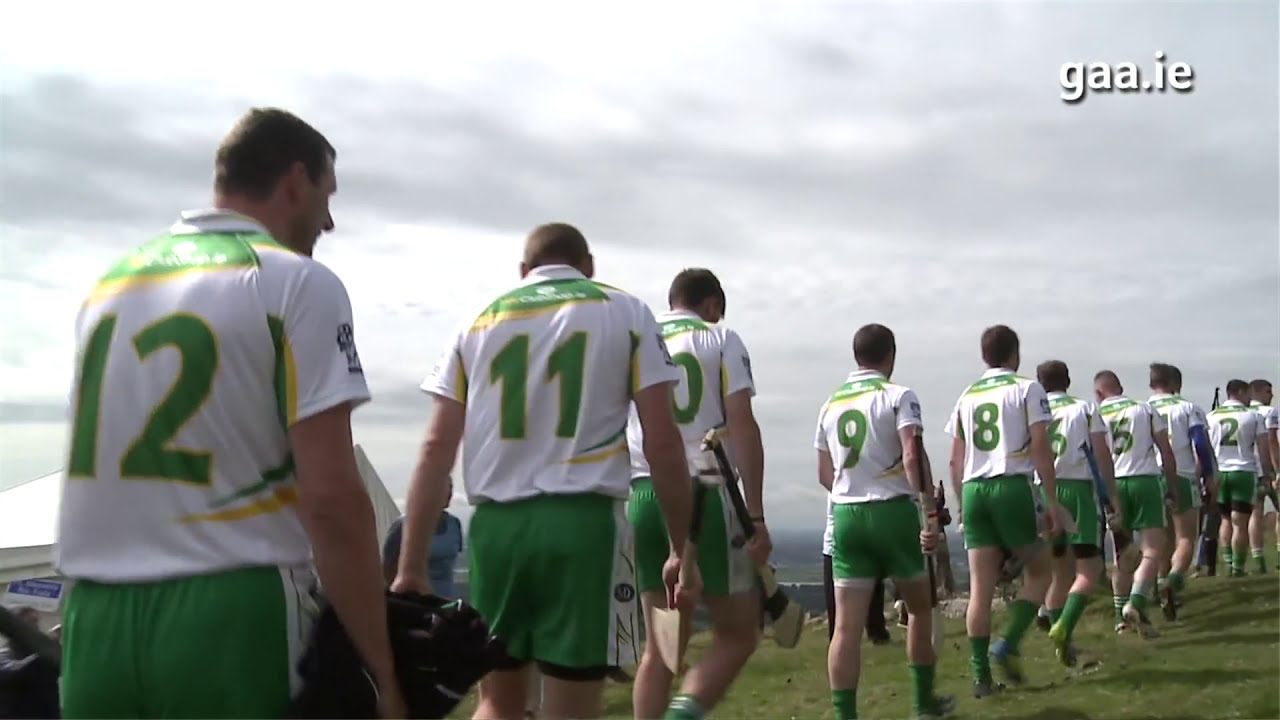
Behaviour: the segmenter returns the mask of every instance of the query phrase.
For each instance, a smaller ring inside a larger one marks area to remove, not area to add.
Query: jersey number
[[[1233,418],[1226,417],[1221,420],[1224,430],[1223,438],[1221,444],[1224,446],[1238,446],[1237,436],[1239,428],[1238,421]]]
[[[153,408],[147,423],[139,435],[133,439],[120,461],[120,477],[130,479],[155,479],[205,485],[211,484],[211,453],[172,447],[172,440],[209,397],[218,363],[218,347],[213,331],[204,321],[190,314],[179,313],[167,316],[149,325],[132,337],[132,344],[141,363],[161,348],[174,347],[180,354],[180,369],[177,378],[162,401]],[[79,384],[68,471],[70,476],[95,477],[102,392],[106,366],[117,323],[116,315],[107,315],[94,327],[84,351],[79,370]]]
[[[993,403],[983,403],[976,407],[974,413],[974,446],[980,451],[989,452],[995,449],[999,444],[1001,436],[998,423],[999,417],[999,406]]]
[[[500,415],[500,435],[502,439],[518,440],[526,438],[530,338],[528,334],[519,334],[506,343],[490,363],[490,384],[501,382]],[[578,427],[584,382],[587,333],[579,330],[553,348],[547,360],[544,381],[551,382],[559,376],[559,412],[555,433],[559,438],[573,438]]]
[[[837,438],[840,445],[848,450],[848,454],[842,466],[845,470],[854,468],[858,462],[867,436],[868,426],[866,415],[857,409],[848,409],[840,415],[837,422]]]
[[[694,421],[700,410],[703,397],[704,385],[704,376],[700,364],[693,354],[686,352],[680,352],[671,357],[673,362],[685,371],[688,391],[687,405],[681,406],[678,401],[674,403],[674,415],[678,424],[686,425]]]
[[[1051,445],[1051,449],[1055,457],[1061,457],[1065,451],[1067,446],[1067,438],[1058,432],[1061,427],[1063,419],[1054,419],[1047,428],[1047,434]]]
[[[1133,448],[1134,440],[1132,433],[1128,430],[1131,420],[1126,417],[1112,421],[1109,425],[1114,445],[1113,451],[1113,455],[1118,456],[1128,452]]]

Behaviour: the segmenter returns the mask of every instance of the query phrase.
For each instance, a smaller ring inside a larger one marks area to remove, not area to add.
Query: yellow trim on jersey
[[[457,358],[457,362],[456,385],[459,396],[456,400],[465,406],[467,401],[468,389],[468,383],[460,351],[455,350],[455,354]]]
[[[291,344],[282,324],[281,335],[281,347],[284,365],[285,383],[285,390],[286,431],[295,424],[297,416],[297,372],[295,359]]]
[[[624,437],[615,446],[596,453],[572,458],[566,461],[567,464],[575,465],[590,464],[604,461],[628,451],[628,447]]]
[[[246,266],[242,265],[229,265],[227,266],[191,267],[174,270],[173,272],[160,275],[137,275],[111,279],[102,282],[95,286],[88,294],[84,302],[86,306],[141,287],[157,286],[171,282],[184,279],[194,274],[222,271],[243,271]]]
[[[474,321],[467,332],[473,332],[494,327],[508,320],[525,319],[551,313],[568,306],[589,303],[608,302],[609,298],[587,298],[567,300],[543,307],[524,309],[515,309],[483,314]]]
[[[179,518],[178,522],[185,524],[204,522],[234,522],[278,512],[296,503],[299,497],[296,487],[279,487],[270,495],[253,501],[243,506],[209,513],[189,515]]]

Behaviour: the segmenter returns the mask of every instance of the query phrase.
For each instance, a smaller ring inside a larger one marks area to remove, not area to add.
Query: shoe
[[[974,697],[978,699],[997,694],[1002,693],[1004,689],[1004,685],[990,681],[982,681],[974,684]]]
[[[1049,631],[1048,636],[1055,649],[1055,654],[1065,667],[1074,667],[1077,663],[1077,655],[1074,647],[1067,637],[1065,626],[1059,622],[1054,624]]]
[[[955,708],[955,702],[954,697],[950,696],[935,695],[934,700],[934,706],[932,712],[920,713],[912,716],[912,720],[942,720],[951,716]]]
[[[891,641],[891,636],[887,633],[870,635],[869,639],[873,645],[879,646],[889,644]]]
[[[1159,633],[1151,623],[1144,613],[1140,611],[1130,603],[1126,603],[1122,612],[1125,621],[1136,628],[1141,637],[1146,640],[1150,640],[1159,637]]]
[[[1130,631],[1134,628],[1127,622],[1122,621],[1115,624],[1114,631],[1119,634]]]
[[[1046,615],[1042,615],[1038,614],[1036,617],[1035,623],[1038,628],[1043,631],[1048,632],[1053,624],[1050,618]]]
[[[1177,608],[1175,594],[1171,586],[1165,585],[1161,591],[1162,600],[1161,607],[1165,621],[1175,621],[1177,616]]]
[[[1001,638],[995,642],[990,652],[990,657],[1001,670],[1008,684],[1015,686],[1022,684],[1024,679],[1020,657],[1009,649],[1005,640]]]

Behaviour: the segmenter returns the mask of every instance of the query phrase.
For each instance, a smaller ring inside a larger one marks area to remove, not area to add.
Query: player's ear
[[[581,272],[588,278],[592,278],[594,275],[594,260],[591,254],[588,253],[580,268]]]
[[[519,272],[521,279],[526,277],[530,269],[525,262],[521,261],[519,265]]]

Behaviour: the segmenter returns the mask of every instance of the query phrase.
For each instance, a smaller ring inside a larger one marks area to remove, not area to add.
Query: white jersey
[[[257,222],[231,212],[210,210],[186,212],[166,235],[135,250],[102,277],[81,308],[76,322],[77,366],[72,397],[74,417],[60,511],[55,561],[62,575],[104,582],[137,582],[210,573],[243,566],[309,566],[311,547],[294,507],[298,499],[287,429],[297,422],[346,402],[357,406],[370,398],[354,343],[352,312],[344,284],[325,265],[280,246]]]
[[[1256,401],[1252,401],[1249,407],[1258,414],[1260,423],[1264,429],[1264,435],[1273,435],[1280,427],[1280,409],[1270,406],[1265,406]],[[1259,468],[1261,468],[1261,457],[1255,445],[1255,457],[1259,464]],[[1273,468],[1277,463],[1277,458],[1271,457]]]
[[[1240,471],[1258,474],[1260,470],[1256,449],[1257,443],[1265,438],[1265,428],[1257,412],[1235,400],[1228,400],[1208,414],[1209,435],[1212,442],[1220,471]]]
[[[1191,437],[1191,427],[1206,427],[1207,420],[1204,412],[1192,402],[1176,394],[1159,393],[1151,396],[1148,401],[1151,407],[1164,417],[1166,424],[1178,474],[1187,477],[1195,477],[1197,473],[1197,464]],[[1157,452],[1157,461],[1162,467],[1163,461]]]
[[[843,385],[824,403],[819,412],[814,447],[828,453],[833,464],[834,478],[830,496],[835,504],[844,504],[886,500],[905,495],[915,497],[907,479],[899,430],[908,427],[922,428],[920,403],[912,390],[888,381],[883,374],[868,369],[850,373]]]
[[[754,397],[755,391],[748,353],[738,334],[729,328],[704,322],[696,314],[686,311],[669,311],[656,318],[668,351],[682,376],[675,392],[673,411],[684,441],[691,474],[697,474],[695,459],[701,454],[701,442],[710,429],[723,427],[726,421],[724,399],[743,390]],[[638,416],[633,406],[630,415],[627,434],[630,453],[632,478],[649,476],[650,469],[643,451],[643,435]],[[732,439],[726,436],[723,440],[726,450],[732,459]]]
[[[1108,427],[1112,450],[1116,478],[1146,475],[1161,475],[1161,466],[1157,460],[1158,452],[1154,439],[1156,434],[1168,431],[1168,424],[1164,417],[1147,403],[1133,400],[1122,395],[1105,399],[1099,406],[1099,410]]]
[[[466,414],[463,449],[463,479],[469,503],[511,502],[544,494],[597,493],[625,500],[629,492],[627,428],[629,410],[634,393],[656,384],[676,382],[680,376],[649,308],[635,296],[589,279],[568,265],[535,267],[518,286],[496,299],[461,328],[421,387],[423,391],[464,404]]]
[[[963,480],[968,481],[1014,474],[1033,475],[1034,465],[1030,451],[1030,425],[1052,422],[1048,398],[1042,386],[1036,381],[1021,377],[1008,369],[994,368],[985,372],[979,381],[968,387],[957,402],[946,427],[947,435],[964,439],[966,448]]]
[[[1047,395],[1053,419],[1048,427],[1047,434],[1055,459],[1055,477],[1061,479],[1094,480],[1084,450],[1085,445],[1092,449],[1092,433],[1106,433],[1106,427],[1099,413],[1092,403],[1061,392],[1052,392]]]

